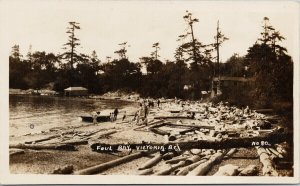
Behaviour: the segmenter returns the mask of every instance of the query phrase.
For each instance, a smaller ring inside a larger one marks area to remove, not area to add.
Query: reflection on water
[[[9,95],[9,101],[10,135],[16,136],[43,131],[47,130],[54,127],[63,127],[80,125],[84,124],[79,116],[89,114],[94,111],[101,111],[107,109],[121,108],[131,103],[123,101],[117,100],[96,100],[80,98],[53,97],[43,96],[15,95]]]

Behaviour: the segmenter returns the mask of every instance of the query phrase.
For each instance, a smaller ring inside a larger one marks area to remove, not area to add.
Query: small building
[[[240,85],[246,85],[252,82],[254,82],[254,78],[237,77],[233,77],[222,76],[218,77],[214,77],[213,79],[212,90],[212,95],[210,96],[214,97],[215,94],[220,95],[218,94],[222,94],[222,89],[226,87],[227,88],[234,88]]]
[[[88,89],[87,89],[83,87],[70,87],[65,89],[64,90],[64,95],[67,96],[87,96],[88,94]]]

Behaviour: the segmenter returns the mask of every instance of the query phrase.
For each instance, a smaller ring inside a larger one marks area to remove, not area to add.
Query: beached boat
[[[97,122],[106,122],[111,120],[110,117],[111,116],[97,116]],[[91,116],[80,116],[82,119],[82,121],[87,122],[93,122],[93,117]]]

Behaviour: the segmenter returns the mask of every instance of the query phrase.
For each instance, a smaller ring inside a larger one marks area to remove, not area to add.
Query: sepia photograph
[[[295,1],[140,1],[77,0],[73,1],[1,0],[0,5],[0,27],[1,52],[1,112],[2,150],[8,153],[1,156],[1,162],[7,169],[0,183],[60,183],[63,177],[71,179],[69,183],[119,183],[123,184],[176,183],[299,183],[299,3]]]

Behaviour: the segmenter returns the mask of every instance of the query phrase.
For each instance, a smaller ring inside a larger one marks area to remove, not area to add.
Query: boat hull
[[[111,121],[110,116],[98,116],[97,118],[97,122],[104,122]],[[79,116],[81,117],[83,122],[93,122],[93,117],[91,116]]]

